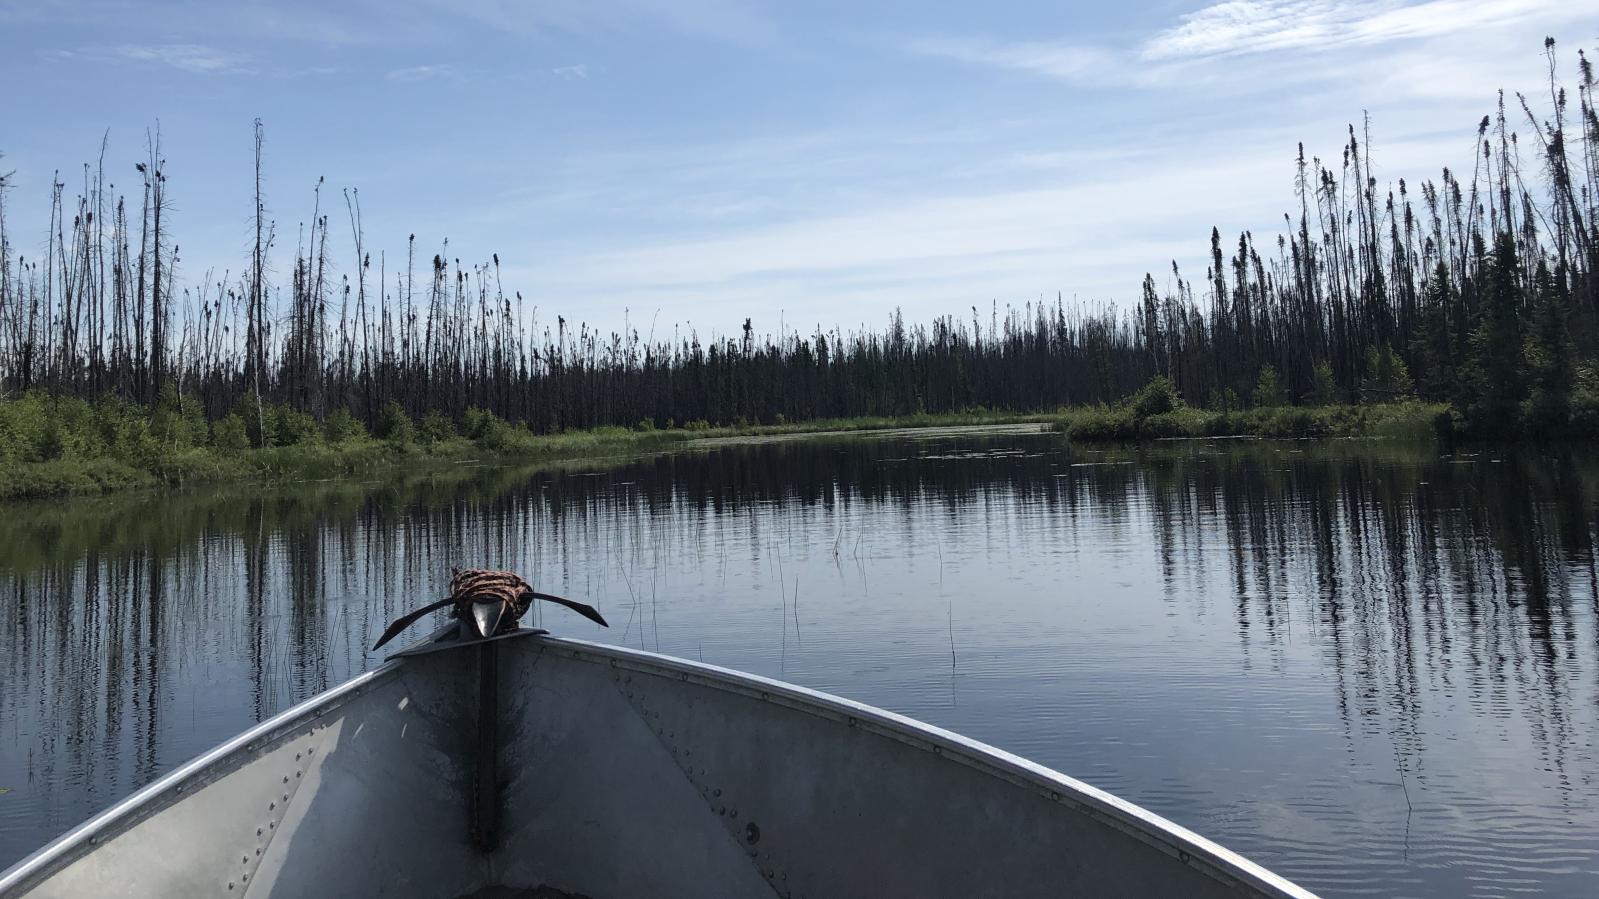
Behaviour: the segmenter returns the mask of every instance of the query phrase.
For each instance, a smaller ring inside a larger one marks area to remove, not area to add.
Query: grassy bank
[[[216,422],[206,422],[196,408],[171,395],[152,408],[110,400],[94,402],[35,394],[0,403],[0,500],[97,493],[133,488],[234,481],[304,481],[369,476],[401,469],[493,460],[538,464],[649,452],[699,438],[919,427],[1047,422],[1077,441],[1141,441],[1165,438],[1247,436],[1278,438],[1358,437],[1426,439],[1452,432],[1456,418],[1449,406],[1412,401],[1378,405],[1289,406],[1212,411],[1185,405],[1168,386],[1155,382],[1123,403],[1034,414],[976,411],[952,414],[854,418],[713,427],[701,422],[664,429],[645,423],[631,429],[615,427],[542,435],[474,409],[457,421],[432,413],[417,422],[394,410],[372,434],[346,413],[336,412],[322,422],[287,407],[268,407],[255,423],[238,411]]]
[[[1374,405],[1291,406],[1222,411],[1183,407],[1166,412],[1141,416],[1128,406],[1103,406],[1067,410],[1058,417],[1061,429],[1075,441],[1134,441],[1179,438],[1211,438],[1240,436],[1289,439],[1308,438],[1374,438],[1429,439],[1450,434],[1454,428],[1454,417],[1448,405],[1410,401],[1401,403]]]
[[[483,460],[512,459],[537,462],[592,458],[649,451],[688,437],[690,432],[634,431],[618,428],[542,436],[508,425],[500,432],[472,437],[457,434],[407,440],[382,439],[363,434],[332,438],[319,435],[304,438],[292,444],[242,448],[156,439],[102,443],[49,457],[0,460],[0,499],[38,498],[55,495],[103,493],[122,489],[233,481],[299,481],[368,476],[400,468],[452,465]]]
[[[207,423],[193,404],[171,395],[151,409],[113,400],[95,401],[30,394],[0,404],[0,499],[38,498],[59,495],[104,493],[123,489],[234,481],[298,481],[367,476],[399,468],[449,465],[475,461],[557,462],[653,451],[696,438],[947,425],[978,425],[1051,420],[1052,416],[986,412],[898,417],[874,417],[714,427],[699,421],[662,430],[646,422],[635,428],[610,427],[542,435],[474,409],[458,421],[431,413],[417,422],[396,411],[386,415],[375,435],[346,413],[335,412],[322,422],[287,407],[268,407],[256,422],[247,410]]]

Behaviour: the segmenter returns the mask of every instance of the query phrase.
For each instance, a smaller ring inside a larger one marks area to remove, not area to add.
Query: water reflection
[[[1599,459],[1567,452],[1439,452],[1429,447],[1241,441],[1113,449],[1069,447],[1052,435],[963,435],[733,444],[556,472],[466,468],[379,482],[122,497],[8,509],[0,528],[0,587],[11,600],[0,634],[0,865],[237,730],[379,662],[366,649],[390,618],[443,590],[452,564],[487,564],[528,572],[538,586],[593,600],[616,626],[609,632],[537,606],[554,628],[784,677],[947,725],[1129,796],[1330,894],[1502,895],[1531,887],[1587,895],[1599,884],[1599,766],[1592,740],[1599,697],[1595,552]]]

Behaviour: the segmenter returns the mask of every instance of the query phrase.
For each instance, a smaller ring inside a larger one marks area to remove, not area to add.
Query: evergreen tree
[[[1497,235],[1478,287],[1478,308],[1469,346],[1471,368],[1466,386],[1466,414],[1469,425],[1481,433],[1504,433],[1518,426],[1525,392],[1522,374],[1525,361],[1520,319],[1522,300],[1519,275],[1520,267],[1515,240],[1511,234],[1503,231]]]
[[[1288,393],[1274,367],[1268,365],[1261,368],[1253,395],[1254,405],[1258,407],[1276,407],[1288,405],[1289,401]]]
[[[1450,324],[1450,311],[1460,300],[1450,281],[1447,265],[1440,262],[1425,287],[1419,329],[1412,341],[1411,351],[1422,396],[1429,401],[1446,402],[1455,399],[1458,387]]]
[[[1330,362],[1324,359],[1317,362],[1313,371],[1311,401],[1317,405],[1331,405],[1339,402],[1339,392],[1335,376]]]
[[[1365,403],[1381,403],[1402,401],[1414,397],[1413,382],[1406,364],[1387,343],[1377,347],[1368,348],[1364,376],[1361,387],[1361,400]]]
[[[1534,307],[1525,349],[1529,391],[1525,421],[1529,428],[1544,433],[1556,433],[1564,430],[1569,423],[1572,391],[1575,379],[1574,348],[1568,325],[1568,300],[1546,265],[1540,261],[1534,280]]]

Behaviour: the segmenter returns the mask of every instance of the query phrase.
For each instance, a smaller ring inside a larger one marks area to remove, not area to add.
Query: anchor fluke
[[[404,615],[392,622],[373,647],[373,651],[380,648],[422,617],[427,614],[452,604],[453,599],[447,598],[442,600],[429,604]]]
[[[579,602],[548,594],[533,592],[535,598],[561,605],[573,610],[604,627],[609,627],[609,625],[597,610],[590,606]]]

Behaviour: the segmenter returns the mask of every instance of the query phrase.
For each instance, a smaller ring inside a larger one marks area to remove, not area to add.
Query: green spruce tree
[[[1332,405],[1340,401],[1340,394],[1335,375],[1330,362],[1324,359],[1317,362],[1313,368],[1311,399],[1315,405],[1323,406]]]
[[[1261,368],[1253,395],[1254,406],[1271,408],[1289,405],[1289,399],[1288,394],[1274,366],[1266,365]]]
[[[1361,387],[1361,401],[1368,404],[1398,402],[1414,397],[1413,381],[1404,360],[1386,343],[1378,347],[1368,348],[1364,376]]]
[[[1534,306],[1525,348],[1528,388],[1526,407],[1526,425],[1530,429],[1547,435],[1566,431],[1570,420],[1572,392],[1576,375],[1574,358],[1575,350],[1569,328],[1568,301],[1557,279],[1553,278],[1546,264],[1540,261],[1534,277]]]
[[[1422,397],[1433,402],[1452,402],[1457,398],[1458,386],[1450,323],[1450,310],[1460,301],[1450,281],[1447,267],[1441,261],[1425,287],[1418,331],[1412,339],[1411,356],[1416,365],[1416,374]]]
[[[1525,361],[1521,316],[1522,296],[1519,281],[1519,263],[1515,241],[1512,234],[1501,232],[1496,238],[1479,283],[1479,297],[1476,319],[1470,338],[1465,411],[1469,427],[1481,433],[1505,433],[1519,426],[1525,390],[1523,372]]]

